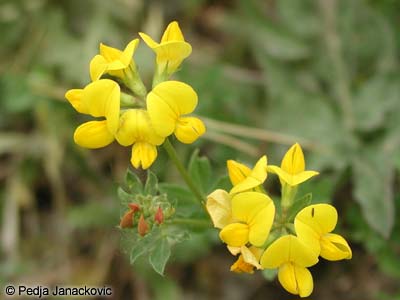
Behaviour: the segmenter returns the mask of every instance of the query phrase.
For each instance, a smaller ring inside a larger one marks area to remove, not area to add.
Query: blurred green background
[[[0,5],[0,260],[0,285],[10,282],[46,285],[62,284],[111,285],[114,289],[114,299],[296,299],[281,289],[276,280],[268,281],[261,272],[251,276],[231,273],[228,268],[234,259],[218,239],[216,230],[195,233],[190,240],[178,246],[163,278],[154,273],[144,261],[132,266],[120,250],[119,207],[116,192],[129,163],[130,149],[115,145],[92,151],[79,148],[72,141],[73,130],[83,121],[63,97],[66,89],[82,87],[89,82],[89,61],[97,52],[100,41],[122,49],[140,30],[158,38],[172,19],[179,22],[186,38],[193,46],[193,55],[186,60],[176,78],[191,84],[199,94],[198,114],[205,119],[208,129],[206,136],[190,147],[179,145],[178,150],[187,161],[195,148],[210,159],[215,178],[225,174],[225,160],[234,158],[251,165],[266,152],[270,163],[279,164],[283,154],[292,143],[299,142],[304,148],[309,169],[321,171],[321,175],[305,184],[301,189],[314,192],[313,202],[331,202],[338,208],[340,219],[338,231],[348,239],[353,251],[353,260],[333,263],[322,262],[311,269],[315,283],[312,299],[400,299],[400,193],[399,186],[400,154],[400,79],[399,59],[400,39],[400,2],[396,0],[265,0],[208,1],[204,0],[167,1],[101,0],[1,0]],[[150,84],[153,70],[153,54],[142,42],[134,58],[145,81]],[[180,182],[178,174],[160,149],[160,156],[153,168],[163,181]],[[267,181],[267,191],[279,197],[279,183],[272,174]]]

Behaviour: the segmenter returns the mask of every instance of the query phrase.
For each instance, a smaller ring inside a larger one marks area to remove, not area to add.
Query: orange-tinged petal
[[[83,93],[83,89],[71,89],[66,92],[65,97],[70,103],[74,108],[74,109],[80,113],[87,114],[89,114],[89,110],[85,103],[82,101]]]
[[[244,245],[248,242],[248,238],[249,230],[248,225],[239,223],[233,223],[226,226],[221,230],[219,235],[222,241],[226,243],[227,245],[235,247],[240,247]]]
[[[251,169],[245,165],[237,162],[233,160],[228,160],[227,163],[227,167],[230,180],[233,186],[234,186],[243,181],[246,177],[250,175],[251,171]]]
[[[346,240],[342,236],[335,234],[329,233],[322,236],[321,241],[321,257],[331,261],[335,261],[345,259],[352,259],[352,251]]]
[[[108,145],[113,142],[114,136],[110,133],[108,129],[107,123],[104,119],[103,121],[92,121],[81,124],[74,132],[74,139],[75,143],[82,147],[93,149],[98,148],[104,147]]]
[[[183,143],[188,144],[190,144],[194,142],[201,136],[205,133],[206,129],[204,124],[199,118],[193,117],[180,117],[177,122],[176,125],[174,133],[178,140]]]
[[[247,263],[244,259],[243,255],[240,255],[238,258],[230,268],[231,271],[237,273],[246,273],[253,274],[254,272],[254,266],[251,264]]]
[[[218,189],[213,192],[207,196],[206,208],[211,218],[213,223],[216,228],[222,228],[227,225],[232,221],[231,206],[231,199],[228,193],[222,189]]]

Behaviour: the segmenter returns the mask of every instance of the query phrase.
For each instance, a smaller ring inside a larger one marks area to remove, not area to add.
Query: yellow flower
[[[227,225],[232,222],[231,203],[231,198],[229,194],[225,191],[221,189],[218,189],[213,192],[207,196],[206,208],[210,216],[215,227],[221,229]]]
[[[247,167],[239,163],[232,161],[228,161],[227,165],[228,169],[229,176],[234,186],[231,190],[229,194],[234,194],[249,190],[257,187],[263,184],[267,177],[267,158],[265,155],[259,159],[253,169],[251,170]]]
[[[205,127],[202,121],[195,117],[184,116],[193,112],[197,105],[198,99],[196,92],[188,85],[182,82],[176,81],[166,81],[157,85],[147,96],[147,107],[152,124],[157,134],[163,137],[166,137],[174,133],[178,140],[186,144],[192,143],[205,133]]]
[[[311,205],[301,210],[297,215],[294,222],[296,233],[301,240],[312,248],[316,254],[328,260],[335,261],[345,259],[351,259],[352,255],[351,249],[345,239],[341,236],[336,234],[330,233],[336,226],[338,217],[336,209],[332,206],[327,204],[317,204],[315,205]]]
[[[109,73],[110,75],[122,78],[124,77],[124,70],[128,68],[130,64],[134,62],[132,58],[135,51],[139,43],[139,39],[134,39],[129,43],[123,51],[106,45],[102,43],[100,45],[100,54],[95,56],[90,63],[90,74],[92,81],[96,81],[105,73]],[[132,68],[136,69],[135,64]]]
[[[182,33],[177,22],[175,20],[169,24],[164,33],[161,39],[160,43],[155,42],[151,37],[144,33],[140,32],[139,34],[145,43],[156,53],[157,69],[159,74],[166,72],[167,75],[170,75],[175,72],[178,67],[180,66],[181,62],[191,54],[192,48],[190,44],[185,41]]]
[[[157,150],[156,146],[161,145],[165,139],[157,135],[151,125],[147,111],[140,109],[129,109],[123,113],[120,119],[120,127],[116,134],[116,138],[119,144],[126,146],[133,145],[132,150],[131,163],[136,168],[142,167],[144,169],[149,168],[155,160],[157,156]]]
[[[262,246],[269,234],[273,221],[275,213],[275,207],[273,202],[267,195],[256,192],[245,192],[234,195],[231,202],[232,212],[232,218],[236,221],[226,226],[221,230],[220,235],[221,240],[225,242],[228,246],[235,247],[240,247],[246,245],[248,242],[257,247]]]
[[[303,152],[300,145],[296,143],[288,150],[283,159],[280,167],[271,165],[272,166],[268,166],[268,171],[269,171],[278,175],[280,179],[282,184],[285,183],[291,186],[295,186],[305,181],[314,176],[320,174],[315,171],[305,171],[305,164]]]
[[[91,83],[83,89],[73,89],[68,91],[65,95],[67,99],[76,110],[81,113],[90,115],[94,117],[105,117],[105,120],[97,121],[90,121],[82,124],[75,130],[74,137],[75,143],[86,148],[98,148],[106,146],[113,142],[115,134],[118,128],[119,124],[120,98],[120,86],[115,82],[108,79],[103,79]]]
[[[300,295],[300,297],[306,297],[310,295],[313,289],[313,280],[310,271],[306,268],[315,265],[318,261],[318,256],[295,236],[291,235],[286,235],[279,238],[268,247],[262,256],[260,262],[262,267],[265,268],[272,269],[279,268],[278,274],[278,278],[282,286],[289,292],[296,295]]]
[[[259,261],[263,251],[262,249],[252,246],[249,248],[245,246],[237,247],[228,247],[229,251],[235,256],[240,253],[238,258],[231,267],[230,270],[237,273],[247,273],[254,274],[254,268],[261,269],[261,264],[260,266]]]

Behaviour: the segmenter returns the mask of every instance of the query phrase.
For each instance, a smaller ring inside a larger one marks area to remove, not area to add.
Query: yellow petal
[[[240,247],[244,245],[248,242],[248,237],[249,229],[247,225],[245,224],[237,223],[233,223],[226,226],[221,230],[219,235],[222,241],[226,243],[227,245],[235,247]]]
[[[243,181],[246,177],[250,175],[251,171],[251,169],[245,165],[237,162],[233,160],[228,160],[227,163],[227,167],[230,180],[233,186],[234,186]]]
[[[193,117],[180,117],[177,122],[176,125],[174,133],[178,140],[183,143],[188,144],[190,144],[197,140],[197,139],[205,133],[206,129],[204,124],[199,118]]]
[[[174,41],[163,43],[153,48],[153,50],[156,54],[156,60],[158,69],[161,74],[166,69],[167,74],[171,74],[175,72],[185,58],[186,58],[192,53],[192,48],[190,44],[186,42]]]
[[[74,109],[80,113],[87,114],[89,114],[89,110],[88,108],[82,100],[83,93],[83,89],[71,89],[66,92],[65,97],[70,103],[74,108]]]
[[[245,223],[249,225],[249,242],[256,246],[261,246],[267,238],[272,225],[275,213],[275,208],[272,200],[267,195],[256,192],[242,192],[244,193],[236,194],[232,199],[232,214],[233,218]]]
[[[164,43],[170,41],[184,41],[184,37],[177,22],[176,21],[172,21],[167,27],[162,37],[161,42],[162,43]]]
[[[140,32],[139,31],[139,35],[148,46],[153,49],[154,48],[158,46],[160,44],[156,42],[155,42],[151,37],[144,33]]]
[[[278,175],[281,182],[281,184],[286,183],[290,185],[291,186],[295,186],[302,183],[310,178],[319,174],[318,172],[314,171],[304,171],[299,173],[295,175],[290,174],[278,166],[271,165],[267,167],[268,172],[270,172]]]
[[[150,167],[153,163],[155,160],[157,156],[157,150],[155,146],[151,144],[144,142],[137,142],[133,145],[132,149],[131,164],[136,168],[142,167],[142,169],[146,169]]]
[[[97,56],[94,56],[90,63],[90,76],[92,81],[95,81],[100,79],[102,75],[106,72],[107,68],[107,62],[104,58],[104,57],[100,55],[95,55]]]
[[[235,256],[240,253],[241,253],[241,247],[236,247],[230,246],[228,245],[227,247],[230,253]],[[241,246],[244,247],[246,246]]]
[[[230,192],[232,194],[239,193],[244,191],[249,190],[263,184],[267,177],[267,158],[265,155],[259,159],[255,166],[252,170],[249,176],[244,180],[233,187]]]
[[[147,96],[147,108],[153,126],[158,135],[164,137],[168,136],[174,132],[177,122],[181,115],[188,114],[194,111],[194,110],[197,105],[198,100],[196,92],[188,85],[184,83],[176,81],[166,81],[157,85]]]
[[[336,226],[338,217],[336,209],[332,205],[326,204],[318,204],[314,205],[311,205],[304,208],[296,215],[294,224],[297,231],[298,223],[300,222],[305,224],[312,228],[318,235],[318,236],[322,236],[323,234],[331,232]]]
[[[207,196],[206,208],[211,218],[213,223],[216,228],[222,228],[227,225],[232,221],[231,208],[231,199],[228,193],[222,189],[218,189],[213,192]]]
[[[94,149],[104,147],[108,145],[113,142],[114,136],[110,133],[108,129],[107,123],[104,119],[104,121],[92,121],[81,124],[74,132],[74,139],[75,143],[82,147]]]
[[[280,267],[278,274],[278,278],[283,287],[289,292],[296,295],[300,295],[300,297],[305,297],[309,296],[312,292],[313,288],[313,281],[312,276],[309,270],[303,267],[300,267],[292,263],[286,263]]]
[[[90,115],[97,117],[106,117],[107,121],[107,125],[109,130],[112,134],[115,134],[118,128],[119,124],[120,100],[120,88],[118,84],[114,81],[107,79],[100,79],[89,84],[84,88],[83,93],[82,100],[88,108]]]
[[[318,258],[314,251],[308,247],[308,246],[301,242],[301,240],[296,237],[292,235],[286,235],[281,237],[275,241],[268,247],[264,253],[261,258],[261,263],[262,267],[266,268],[271,269],[277,268],[283,264],[288,262],[292,262],[300,266],[304,267],[308,267],[313,265],[318,262]]]
[[[146,142],[155,145],[159,145],[163,143],[164,139],[156,134],[150,123],[150,119],[146,110],[140,109],[130,109],[125,111],[120,118],[120,125],[118,130],[116,134],[116,138],[119,144],[126,146],[130,145],[137,141],[140,142]]]
[[[320,242],[320,235],[309,226],[301,222],[297,221],[296,223],[295,221],[295,230],[298,237],[304,244],[309,246],[314,252],[316,256],[319,256],[321,251]]]
[[[295,175],[293,175],[292,180],[292,184],[290,185],[294,186],[300,184],[304,182],[312,177],[313,177],[319,174],[318,172],[314,171],[304,171]]]
[[[128,67],[132,60],[133,55],[137,48],[139,43],[139,39],[135,39],[128,43],[128,44],[124,50],[120,58],[120,61],[125,65],[123,66]]]
[[[122,53],[122,51],[118,49],[108,46],[102,43],[100,43],[100,55],[104,57],[105,60],[109,63],[110,63],[117,60],[121,57]]]
[[[297,143],[290,148],[284,156],[284,157],[281,164],[281,168],[288,173],[293,175],[304,171],[305,170],[305,166],[304,155],[300,145]]]
[[[335,234],[328,233],[324,235],[321,239],[321,257],[331,261],[335,261],[345,259],[352,259],[352,251],[346,240],[342,236]]]

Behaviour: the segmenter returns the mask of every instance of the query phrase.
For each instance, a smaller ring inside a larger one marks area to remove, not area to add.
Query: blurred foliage
[[[373,261],[380,269],[376,282],[363,290],[356,282],[357,276],[350,277],[353,283],[335,291],[335,285],[325,284],[327,289],[344,299],[393,299],[400,291],[389,284],[399,278],[400,232],[400,193],[399,189],[400,153],[400,79],[399,58],[400,38],[399,1],[393,0],[279,0],[191,1],[68,0],[2,0],[0,4],[0,33],[2,40],[0,51],[0,190],[1,252],[0,283],[15,280],[54,282],[53,272],[58,269],[57,282],[67,281],[100,284],[110,282],[117,291],[116,299],[127,297],[143,298],[143,279],[150,288],[155,299],[183,297],[185,288],[149,272],[145,263],[139,261],[133,271],[117,256],[119,236],[115,226],[119,221],[116,185],[122,181],[129,159],[129,152],[116,147],[92,151],[77,148],[72,141],[73,129],[82,122],[63,98],[66,89],[83,86],[89,81],[88,62],[97,52],[99,41],[121,48],[140,30],[154,36],[160,35],[165,25],[174,18],[179,21],[186,37],[193,47],[193,54],[185,63],[177,76],[192,85],[199,94],[199,115],[207,117],[208,133],[197,145],[202,155],[209,157],[211,169],[207,161],[190,159],[194,148],[184,147],[178,149],[205,193],[214,187],[226,185],[226,178],[217,182],[218,176],[224,174],[226,159],[236,159],[253,164],[257,156],[267,152],[269,161],[276,164],[290,144],[297,141],[304,147],[309,168],[320,170],[322,174],[304,187],[303,195],[313,190],[313,202],[334,202],[342,217],[341,231],[351,238],[355,258],[350,271],[342,267],[342,272],[355,272]],[[176,246],[177,253],[171,271],[188,268],[201,275],[207,274],[198,262],[203,257],[212,257],[217,239],[213,233],[200,233]],[[181,185],[177,174],[162,152],[152,171],[162,175],[163,183],[159,184],[160,191],[176,199],[181,215],[188,218],[185,203],[191,196]],[[153,54],[141,44],[135,57],[147,83],[151,80]],[[210,282],[193,280],[197,286],[210,287],[208,297],[222,299]],[[272,176],[267,182],[267,189],[277,194],[277,182]],[[249,294],[237,291],[236,297],[247,298]],[[246,127],[233,127],[235,123]],[[220,267],[228,268],[229,262]]]

